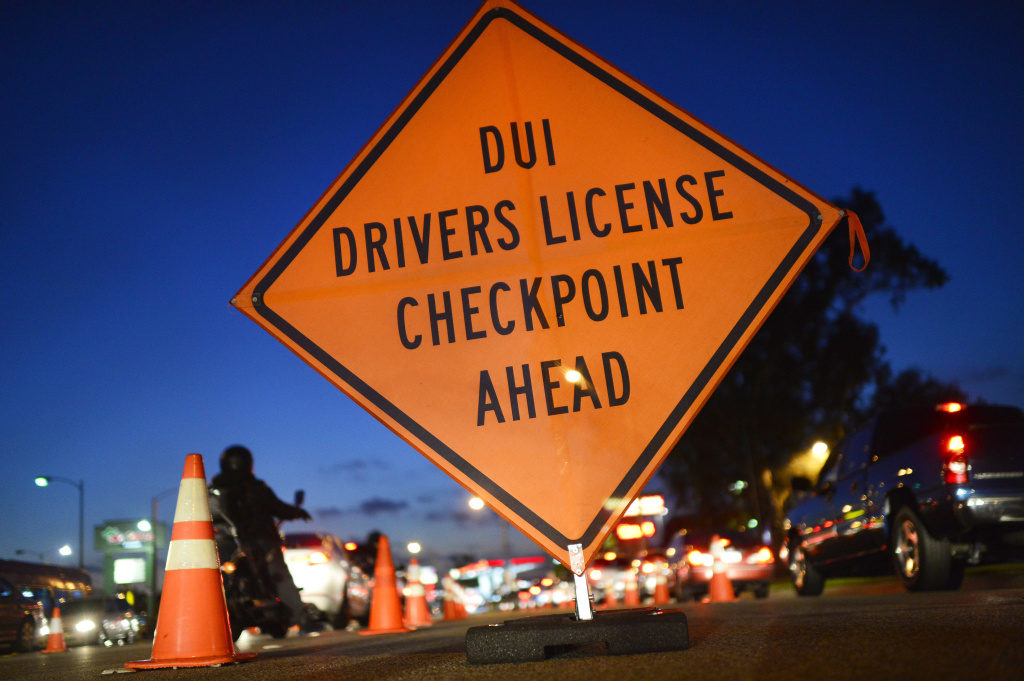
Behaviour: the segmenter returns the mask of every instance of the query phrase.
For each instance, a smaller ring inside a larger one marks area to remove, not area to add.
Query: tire
[[[790,551],[788,563],[791,581],[796,592],[800,596],[818,596],[824,591],[825,579],[822,575],[807,559],[799,543],[794,542],[794,546]]]
[[[35,640],[36,628],[35,623],[31,618],[26,618],[18,626],[16,638],[14,642],[14,650],[18,652],[28,652],[33,650],[36,644]]]
[[[263,632],[269,634],[275,639],[281,639],[287,636],[288,629],[287,625],[277,622],[267,622],[264,626],[260,626]]]
[[[906,589],[910,591],[922,591],[953,588],[957,588],[963,576],[963,566],[959,565],[959,576],[953,561],[950,544],[947,539],[936,537],[929,532],[915,512],[910,507],[903,507],[897,512],[892,526],[891,549],[895,569]]]
[[[966,566],[966,560],[954,560],[951,562],[951,568],[949,577],[943,587],[945,590],[958,590],[963,582]]]
[[[344,630],[348,625],[351,619],[351,607],[347,592],[337,613],[333,616],[332,626],[337,630]]]

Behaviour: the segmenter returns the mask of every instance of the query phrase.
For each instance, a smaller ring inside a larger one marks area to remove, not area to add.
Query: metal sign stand
[[[472,627],[466,633],[467,661],[471,664],[484,664],[536,661],[565,656],[610,655],[678,651],[690,647],[686,616],[681,610],[652,608],[594,612],[582,558],[582,545],[576,544],[568,546],[575,587],[575,612],[508,620],[500,624]]]

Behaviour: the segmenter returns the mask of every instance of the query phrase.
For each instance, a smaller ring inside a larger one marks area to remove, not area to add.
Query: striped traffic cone
[[[52,616],[49,623],[49,632],[46,649],[41,652],[45,653],[67,652],[63,634],[63,626],[59,607],[54,607]]]
[[[715,534],[710,543],[710,551],[713,557],[712,574],[709,584],[708,598],[711,602],[726,602],[736,600],[734,589],[728,576],[723,554],[726,543]]]
[[[211,666],[254,659],[256,653],[238,653],[234,649],[215,542],[202,457],[198,454],[188,454],[180,486],[171,539],[167,554],[163,592],[150,659],[125,663],[125,667],[132,669]]]
[[[614,589],[614,585],[610,580],[606,585],[604,591],[604,600],[603,604],[604,608],[616,608],[620,606]]]
[[[433,622],[427,605],[425,589],[419,578],[419,567],[417,558],[411,558],[406,574],[407,585],[404,591],[405,595],[405,626],[416,628],[431,626]]]
[[[639,594],[637,579],[637,574],[635,570],[629,570],[626,576],[623,604],[627,607],[637,607],[641,605]]]
[[[656,583],[653,600],[655,605],[661,605],[669,603],[671,599],[667,583],[667,576],[663,566],[657,566],[658,572],[656,576]]]

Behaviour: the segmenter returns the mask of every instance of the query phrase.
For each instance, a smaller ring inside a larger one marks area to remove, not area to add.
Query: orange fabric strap
[[[850,244],[849,263],[850,268],[858,272],[862,272],[867,266],[870,260],[870,250],[866,235],[862,224],[858,216],[852,211],[846,210],[846,215],[848,227]],[[863,256],[863,264],[859,267],[854,266],[854,259],[858,244]]]

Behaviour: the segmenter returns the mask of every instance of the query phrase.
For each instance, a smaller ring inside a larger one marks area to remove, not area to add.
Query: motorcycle
[[[210,487],[209,492],[210,509],[213,522],[214,537],[218,552],[230,627],[236,642],[242,631],[251,627],[257,627],[274,638],[286,637],[291,620],[290,611],[277,595],[277,590],[264,562],[260,551],[251,549],[240,540],[236,525],[224,511],[221,490]]]

